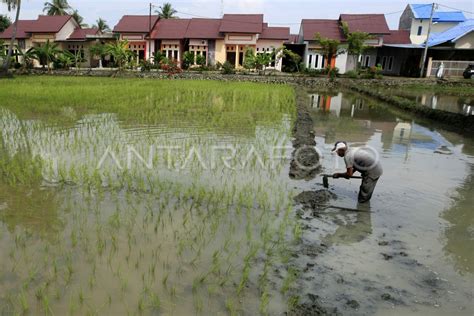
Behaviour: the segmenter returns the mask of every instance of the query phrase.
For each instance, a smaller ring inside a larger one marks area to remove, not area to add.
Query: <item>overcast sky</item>
[[[281,0],[223,0],[225,13],[265,13],[265,21],[275,26],[283,25],[291,27],[293,33],[298,32],[301,18],[338,18],[340,13],[392,13],[385,16],[391,29],[397,29],[400,14],[409,2],[404,0]],[[138,0],[69,0],[69,4],[78,11],[85,19],[85,23],[93,24],[99,16],[104,18],[112,28],[116,24],[122,15],[129,14],[148,14],[150,0],[146,1]],[[201,17],[219,18],[222,10],[221,0],[168,0],[179,12],[178,16],[185,18],[193,17],[189,14]],[[23,0],[20,19],[35,19],[42,11],[45,0]],[[474,13],[474,0],[445,0],[440,4]],[[6,6],[0,5],[0,13],[4,15],[7,11]],[[157,6],[166,1],[151,1]],[[416,1],[413,3],[430,3],[427,1]],[[474,18],[472,14],[465,13],[468,18]],[[440,9],[449,10],[448,8],[440,7]]]

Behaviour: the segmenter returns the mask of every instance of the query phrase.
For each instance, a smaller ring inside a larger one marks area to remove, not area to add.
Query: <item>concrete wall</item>
[[[410,38],[413,44],[422,44],[426,41],[429,25],[429,20],[424,20],[414,19],[411,26],[410,33]],[[438,33],[443,32],[457,25],[459,23],[447,23],[444,22],[440,23],[436,23],[432,24],[431,29],[431,33]],[[418,27],[422,26],[422,31],[421,35],[417,35],[418,33]]]
[[[226,48],[225,41],[220,39],[215,41],[215,59],[216,63],[218,62],[222,64],[225,63],[226,59]]]
[[[57,34],[56,32],[55,39],[57,41],[63,41],[67,39],[74,31],[79,26],[72,17],[61,29]]]
[[[399,22],[399,30],[410,30],[411,28],[412,19],[414,18],[414,15],[409,5],[408,4],[401,16]]]
[[[474,31],[471,31],[471,32],[460,38],[455,44],[455,48],[458,49],[474,49]],[[473,56],[474,58],[474,53]]]

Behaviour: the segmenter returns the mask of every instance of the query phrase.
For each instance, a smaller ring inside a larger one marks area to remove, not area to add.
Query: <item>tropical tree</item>
[[[55,62],[59,67],[67,70],[68,69],[73,65],[76,63],[76,55],[68,51],[62,51],[55,56]]]
[[[51,63],[55,60],[56,56],[60,54],[62,52],[57,43],[51,43],[48,39],[47,42],[44,44],[40,46],[32,48],[35,55],[35,59],[37,59],[43,67],[47,66],[48,72],[52,71],[51,70]]]
[[[284,48],[281,49],[281,50],[282,56],[287,58],[293,63],[295,67],[297,72],[301,71],[300,70],[300,65],[302,58],[301,56],[294,52],[288,49]],[[275,54],[278,55],[279,55],[279,53]]]
[[[338,40],[328,38],[324,38],[318,32],[315,36],[315,40],[319,42],[319,45],[321,50],[327,61],[327,64],[330,70],[332,68],[332,64],[331,62],[334,58],[338,57],[336,56],[342,52],[339,49],[341,42]]]
[[[32,68],[33,64],[33,60],[37,59],[36,58],[36,54],[33,48],[31,48],[26,51],[23,50],[20,46],[16,45],[16,49],[17,53],[18,56],[22,57],[22,69],[27,69]]]
[[[16,9],[16,13],[15,20],[13,28],[12,36],[10,42],[9,49],[8,47],[8,52],[4,60],[2,69],[0,72],[0,77],[5,76],[8,74],[8,69],[9,69],[13,52],[14,43],[16,39],[18,24],[19,17],[21,8],[21,0],[1,0],[1,2],[5,3],[7,6],[8,11],[10,11]]]
[[[266,67],[271,63],[272,63],[275,57],[274,54],[266,53],[260,53],[259,55],[258,53],[255,59],[255,65],[257,70],[261,70],[265,71]]]
[[[107,54],[109,54],[113,56],[119,70],[123,70],[134,56],[134,53],[130,50],[129,49],[129,45],[128,41],[122,41],[118,40],[114,43],[108,44],[106,46],[106,50]]]
[[[71,13],[72,16],[78,24],[82,27],[88,27],[88,24],[86,23],[84,23],[84,18],[79,14],[78,10],[73,10]]]
[[[7,29],[11,24],[11,21],[9,17],[5,15],[0,15],[0,33]]]
[[[248,70],[256,68],[255,67],[255,61],[256,57],[255,56],[255,52],[253,48],[247,48],[244,55],[243,67]]]
[[[347,51],[349,56],[354,56],[355,61],[356,69],[358,68],[358,62],[359,57],[368,47],[365,42],[373,37],[370,34],[365,32],[350,32],[347,23],[343,22],[341,27],[346,38],[347,43],[348,47]]]
[[[178,12],[172,7],[172,4],[167,2],[168,3],[164,3],[161,7],[160,5],[159,10],[156,11],[161,19],[173,19],[178,17],[174,15]]]
[[[59,15],[67,15],[69,14],[68,10],[70,10],[71,6],[69,5],[67,0],[53,0],[50,2],[45,2],[43,12],[46,12],[48,16]]]
[[[159,66],[162,60],[166,57],[164,53],[160,51],[157,51],[153,53],[153,61],[155,65],[155,66]]]
[[[104,59],[107,54],[108,50],[108,47],[105,45],[101,43],[97,43],[97,44],[92,45],[89,49],[91,56],[95,59],[99,60],[99,68],[103,68],[102,60]]]
[[[110,27],[109,26],[105,20],[101,18],[99,18],[96,22],[96,24],[91,27],[98,29],[99,32],[102,33],[109,31],[110,31]]]

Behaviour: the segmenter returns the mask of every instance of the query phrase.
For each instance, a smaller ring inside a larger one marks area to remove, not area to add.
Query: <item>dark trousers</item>
[[[360,203],[364,203],[369,202],[371,198],[379,178],[375,179],[373,179],[367,176],[363,176],[363,177],[358,197],[358,202]]]

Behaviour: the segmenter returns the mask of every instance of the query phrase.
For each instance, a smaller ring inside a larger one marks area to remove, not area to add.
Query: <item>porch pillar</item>
[[[239,45],[236,45],[236,52],[235,67],[237,69],[239,65],[239,63],[240,49]]]
[[[432,67],[433,59],[434,58],[430,57],[429,56],[427,69],[426,76],[428,78],[429,78],[431,74],[432,70]]]

